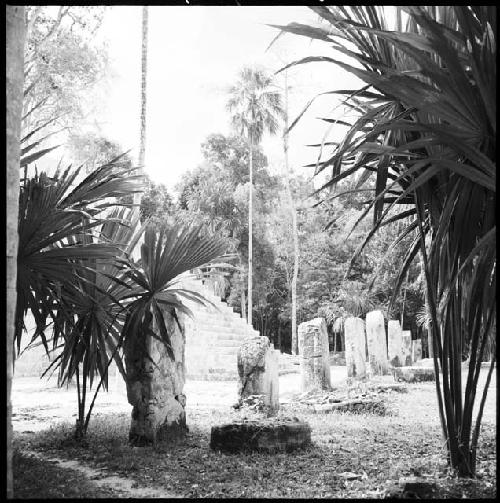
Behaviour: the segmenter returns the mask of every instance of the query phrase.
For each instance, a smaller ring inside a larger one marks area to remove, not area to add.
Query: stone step
[[[229,326],[225,326],[222,324],[208,323],[197,327],[199,333],[224,333],[229,334],[238,333],[242,333],[240,329]]]
[[[259,336],[259,332],[249,329],[243,329],[236,327],[227,327],[220,325],[203,325],[198,327],[197,334],[209,335],[216,334],[216,335],[220,334],[233,335],[245,338]]]
[[[237,334],[233,332],[206,331],[204,330],[198,333],[198,337],[202,338],[210,344],[214,345],[215,344],[219,345],[215,342],[220,338],[236,340],[242,342],[248,338],[248,336],[244,334]]]
[[[235,339],[228,339],[218,338],[217,341],[217,347],[219,348],[232,347],[238,348],[242,345],[242,341]]]
[[[215,313],[210,314],[206,313],[195,315],[194,323],[198,325],[213,323],[217,323],[230,324],[236,327],[246,327],[248,326],[245,320],[237,317],[233,314]]]
[[[237,334],[221,334],[217,335],[217,340],[230,340],[242,342],[247,339],[247,335]]]
[[[220,346],[216,349],[219,351],[217,351],[220,356],[229,356],[234,357],[234,361],[236,365],[236,359],[238,350],[238,346]]]

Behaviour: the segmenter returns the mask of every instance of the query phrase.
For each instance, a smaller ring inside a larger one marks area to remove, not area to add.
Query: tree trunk
[[[292,344],[292,354],[298,354],[297,318],[297,283],[299,264],[299,248],[296,210],[291,189],[291,172],[288,159],[288,94],[287,73],[285,70],[285,105],[284,124],[285,132],[283,136],[284,154],[286,174],[286,190],[292,218],[292,231],[294,251],[294,259],[293,274],[291,286],[291,298],[292,310],[291,314]]]
[[[137,446],[155,444],[159,441],[176,439],[182,436],[187,431],[185,407],[186,400],[183,391],[185,380],[185,347],[184,324],[180,314],[179,319],[182,329],[178,325],[173,315],[173,311],[163,311],[170,337],[175,359],[173,360],[168,356],[165,346],[155,338],[148,337],[145,346],[138,340],[125,348],[125,360],[127,376],[126,380],[128,401],[133,406],[131,424],[129,435],[129,443]],[[146,356],[148,352],[155,364]],[[154,323],[153,330],[157,329]]]
[[[240,268],[240,300],[241,312],[241,316],[243,319],[247,319],[246,312],[246,303],[245,292],[244,277],[243,264],[241,258],[239,254]]]
[[[253,195],[252,197],[253,189],[253,153],[252,149],[253,147],[252,135],[250,132],[249,139],[249,176],[250,180],[249,187],[249,230],[248,253],[248,296],[247,321],[249,325],[252,325],[252,286],[253,264],[253,238],[252,234],[253,220]]]
[[[7,344],[7,475],[7,498],[13,498],[12,445],[12,414],[11,391],[13,372],[13,352],[15,325],[15,315],[17,295],[16,286],[17,274],[18,228],[20,152],[20,136],[24,74],[24,41],[25,37],[24,6],[12,6],[6,5],[6,137],[7,163],[6,186],[6,227],[7,231],[6,244],[7,302],[6,322]]]
[[[145,153],[146,143],[146,120],[147,98],[147,60],[148,38],[148,6],[143,6],[142,13],[142,39],[141,62],[141,103],[140,126],[140,133],[139,156],[138,161],[140,173],[144,174]],[[139,193],[134,194],[134,204],[140,204],[141,196],[140,192]]]

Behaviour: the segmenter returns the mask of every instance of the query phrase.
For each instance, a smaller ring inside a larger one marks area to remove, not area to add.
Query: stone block
[[[411,353],[413,365],[417,361],[422,359],[422,349],[421,338],[412,340]]]
[[[400,367],[404,365],[403,356],[403,348],[402,329],[399,320],[389,320],[388,325],[388,357],[390,365],[394,367]]]
[[[410,367],[397,367],[392,369],[394,378],[398,382],[402,382],[400,381],[411,383],[429,381],[435,381],[435,375],[434,368],[428,367],[408,366]]]
[[[402,366],[412,366],[411,351],[411,341],[412,343],[411,334],[411,330],[402,331],[402,346],[403,358],[403,362]]]
[[[361,318],[349,317],[344,321],[345,347],[345,351],[347,374],[347,378],[359,378],[361,379],[366,377],[366,349],[365,326],[364,322]]]
[[[262,420],[238,422],[212,427],[211,432],[210,449],[232,453],[254,451],[271,453],[288,452],[311,445],[311,429],[308,423],[297,420],[280,419],[271,421]]]
[[[366,332],[368,352],[368,359],[370,368],[372,375],[389,375],[389,366],[387,356],[387,345],[385,328],[383,315],[382,312],[377,310],[367,313],[366,318]]]
[[[434,363],[433,358],[426,358],[417,361],[412,365],[419,367],[427,367],[434,368]]]
[[[323,318],[317,318],[300,324],[298,328],[298,347],[301,358],[300,363],[302,392],[312,389],[330,389],[330,370],[329,355],[328,336],[326,323]]]
[[[252,395],[262,395],[264,403],[269,410],[276,411],[279,409],[279,351],[274,350],[271,346],[268,337],[257,336],[246,339],[242,344],[238,350],[237,357],[237,363],[239,379],[239,388],[238,392],[240,400]]]

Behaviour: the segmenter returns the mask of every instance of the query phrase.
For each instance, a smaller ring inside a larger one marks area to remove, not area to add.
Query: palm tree
[[[253,177],[253,146],[259,144],[266,130],[271,134],[277,133],[283,112],[280,93],[272,85],[272,78],[262,69],[246,67],[241,70],[238,82],[229,89],[230,97],[227,104],[228,111],[232,114],[231,122],[236,131],[247,138],[249,147],[249,223],[248,278],[248,302],[247,317],[248,323],[252,325],[252,281],[253,259],[252,248],[253,244],[252,233],[253,203],[252,199]]]
[[[141,172],[143,174],[145,158],[146,136],[147,89],[147,60],[148,38],[148,6],[143,6],[142,11],[142,29],[141,52],[141,102],[140,125],[140,134],[139,157],[138,162]],[[140,199],[140,195],[136,195],[134,203],[138,204]]]
[[[212,236],[200,227],[185,226],[161,227],[158,233],[153,226],[147,226],[141,248],[141,257],[139,261],[132,261],[121,279],[131,286],[131,291],[123,297],[126,307],[126,315],[120,339],[125,361],[125,376],[128,400],[133,407],[129,441],[134,445],[146,445],[169,437],[182,435],[186,430],[185,398],[183,394],[184,376],[184,346],[185,338],[182,314],[192,316],[188,303],[208,303],[200,294],[182,287],[179,283],[179,275],[204,265],[223,255],[227,248],[227,242]]]
[[[7,338],[7,498],[13,498],[12,447],[12,409],[11,396],[13,353],[13,345],[15,324],[17,266],[16,261],[18,246],[17,221],[18,217],[19,171],[20,148],[19,144],[20,136],[23,90],[23,71],[25,30],[24,17],[24,6],[12,6],[6,5],[6,92],[7,114],[6,134],[7,168],[6,198],[7,206],[6,214],[7,220],[6,258],[7,284],[7,324],[6,328]]]
[[[25,180],[20,189],[18,229],[19,236],[16,319],[15,341],[19,352],[25,317],[28,310],[32,313],[36,324],[33,340],[40,338],[48,353],[48,340],[45,334],[48,319],[53,322],[55,329],[63,320],[62,313],[66,312],[61,303],[64,298],[63,294],[76,294],[79,290],[74,278],[74,274],[83,274],[91,260],[114,261],[117,254],[117,247],[108,243],[86,241],[85,237],[91,237],[92,232],[109,219],[109,210],[115,207],[118,199],[142,190],[139,176],[134,174],[135,169],[120,162],[121,155],[88,175],[78,184],[77,180],[81,167],[73,171],[69,166],[62,174],[59,170],[51,177],[43,172]]]
[[[395,296],[413,259],[420,253],[423,263],[436,377],[436,387],[442,431],[447,443],[449,464],[462,476],[473,476],[482,415],[495,360],[493,355],[473,428],[473,412],[481,363],[496,314],[495,204],[496,156],[496,6],[397,7],[396,31],[389,31],[382,7],[347,7],[312,7],[326,25],[315,27],[294,23],[281,29],[326,42],[351,60],[328,57],[308,57],[291,64],[315,61],[330,62],[354,74],[367,84],[361,89],[331,91],[348,97],[342,102],[358,115],[342,140],[327,159],[317,163],[317,173],[331,166],[332,176],[324,188],[332,188],[339,181],[363,169],[357,189],[372,181],[371,173],[375,174],[375,184],[370,186],[373,196],[364,213],[373,209],[374,226],[364,243],[382,226],[397,220],[407,222],[400,238],[410,235],[415,238],[406,255],[395,289]],[[468,375],[464,395],[461,378],[461,352],[470,345]],[[390,212],[399,204],[410,205],[394,216]]]
[[[283,141],[286,176],[286,190],[292,218],[292,229],[294,253],[294,258],[293,273],[291,285],[291,299],[292,309],[291,313],[292,345],[291,350],[294,355],[298,354],[297,314],[297,284],[299,265],[299,247],[297,217],[297,212],[293,198],[291,183],[292,173],[289,165],[288,154],[289,128],[288,123],[288,77],[286,69],[285,72],[285,97],[284,120],[284,128]]]
[[[129,399],[134,408],[130,439],[134,443],[148,442],[171,430],[171,423],[177,420],[185,425],[184,409],[178,410],[178,418],[168,407],[168,425],[164,416],[152,423],[156,416],[142,394],[137,401],[137,383],[144,393],[156,393],[155,398],[171,401],[182,392],[182,383],[178,379],[174,393],[166,385],[155,391],[145,385],[154,375],[142,372],[155,355],[161,357],[160,373],[183,375],[183,358],[176,355],[171,342],[179,333],[171,321],[177,319],[177,313],[190,313],[185,301],[204,303],[204,299],[198,294],[175,286],[175,277],[219,257],[227,247],[226,242],[205,235],[201,228],[160,229],[158,239],[152,226],[146,223],[138,229],[139,216],[135,210],[116,208],[117,200],[140,190],[142,177],[133,174],[133,169],[116,159],[89,175],[72,189],[80,169],[58,173],[50,178],[43,172],[28,180],[21,186],[19,228],[17,321],[15,338],[19,352],[23,330],[24,317],[29,309],[35,318],[36,328],[31,343],[41,340],[47,352],[56,355],[47,371],[59,369],[58,385],[63,385],[76,378],[78,401],[78,415],[74,437],[81,439],[85,438],[96,397],[101,387],[107,388],[108,369],[113,359],[127,382]],[[146,229],[140,260],[134,261],[131,254]],[[99,383],[88,408],[87,395],[97,377]]]

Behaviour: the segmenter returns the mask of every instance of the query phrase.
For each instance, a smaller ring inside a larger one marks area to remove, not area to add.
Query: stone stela
[[[316,318],[308,322],[301,323],[298,328],[298,347],[300,356],[301,384],[302,391],[308,391],[314,389],[330,389],[330,369],[329,354],[328,335],[326,323],[323,318]]]
[[[372,375],[385,375],[389,374],[389,365],[387,355],[387,349],[386,334],[383,315],[381,311],[372,311],[366,314],[366,331],[368,351],[368,355],[369,367]]]
[[[344,323],[345,347],[345,352],[347,372],[347,377],[350,378],[364,379],[366,376],[366,347],[365,324],[361,318],[353,317],[348,317]]]

